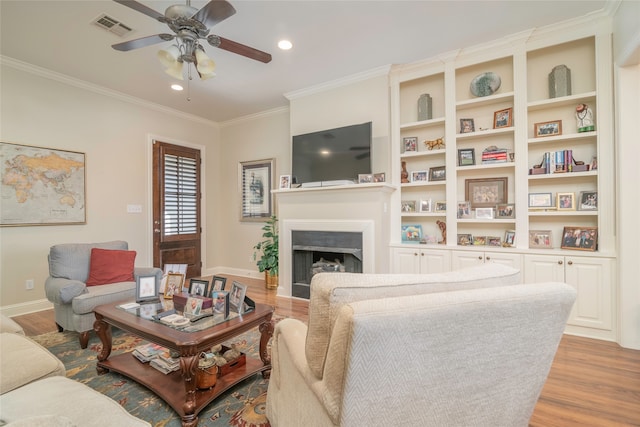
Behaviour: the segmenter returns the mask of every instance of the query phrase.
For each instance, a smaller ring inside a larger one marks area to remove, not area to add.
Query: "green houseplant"
[[[277,224],[277,218],[273,214],[262,228],[263,232],[262,236],[264,240],[258,243],[254,247],[254,260],[257,260],[257,265],[260,272],[265,272],[265,279],[267,288],[272,289],[277,288],[278,284],[279,247]],[[260,258],[256,259],[260,253]]]

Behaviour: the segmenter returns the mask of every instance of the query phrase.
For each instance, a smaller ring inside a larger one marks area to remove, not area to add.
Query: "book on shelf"
[[[155,358],[161,353],[168,351],[167,349],[157,344],[149,343],[136,347],[131,354],[143,363],[149,362]]]
[[[150,366],[163,373],[164,374],[168,374],[172,372],[176,371],[180,369],[179,359],[168,357],[170,356],[164,357],[160,355],[149,362]]]
[[[487,149],[482,152],[481,159],[482,164],[499,163],[507,162],[508,158],[508,150],[504,148],[497,148],[493,149]]]

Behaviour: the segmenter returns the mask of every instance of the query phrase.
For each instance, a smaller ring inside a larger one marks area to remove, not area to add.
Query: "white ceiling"
[[[164,72],[156,57],[157,50],[170,42],[122,53],[111,48],[112,44],[153,34],[171,32],[164,24],[113,1],[0,0],[1,55],[56,72],[83,81],[214,121],[221,122],[288,105],[283,94],[300,90],[390,64],[407,63],[429,58],[437,54],[490,41],[521,31],[562,21],[603,9],[613,0],[553,1],[532,0],[524,1],[262,1],[230,0],[237,13],[214,27],[210,32],[273,54],[272,62],[265,64],[206,45],[205,50],[217,63],[217,78],[201,81],[197,76],[191,81],[189,94],[170,90],[169,86],[174,80]],[[93,25],[92,21],[103,12],[135,30],[123,39]],[[169,6],[182,1],[140,0],[144,4],[161,13]],[[275,44],[282,38],[289,38],[295,46],[289,52],[280,51]],[[207,1],[193,0],[191,5],[200,9]]]

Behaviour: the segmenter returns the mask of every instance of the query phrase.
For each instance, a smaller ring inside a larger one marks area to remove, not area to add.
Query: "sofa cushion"
[[[317,378],[322,378],[328,345],[337,313],[343,305],[357,301],[442,292],[488,287],[515,285],[520,283],[520,270],[500,264],[490,263],[474,267],[438,274],[378,274],[324,273],[317,274],[312,278],[308,326],[305,352],[310,369]]]
[[[91,252],[89,276],[86,283],[87,286],[92,286],[109,284],[119,282],[134,281],[133,275],[136,253],[135,251],[113,250],[109,250],[97,248],[92,248]]]
[[[91,249],[95,248],[119,250],[128,250],[128,242],[119,240],[99,243],[72,243],[55,245],[50,248],[49,257],[49,276],[56,278],[62,278],[86,282],[89,272]]]
[[[12,319],[4,315],[0,314],[0,332],[7,332],[19,334],[24,336],[24,331],[22,327]]]
[[[9,423],[35,416],[50,415],[63,415],[79,426],[90,427],[116,426],[121,427],[151,427],[149,423],[139,419],[128,413],[119,403],[91,388],[81,383],[65,377],[50,377],[27,385],[0,396],[0,406],[2,410],[2,419]]]
[[[34,341],[27,337],[12,333],[0,333],[0,371],[2,375],[0,379],[0,395],[32,382],[48,377],[55,376],[64,376],[66,371],[62,362],[46,349]]]
[[[78,427],[68,417],[57,415],[43,415],[39,416],[34,416],[11,422],[4,425],[0,419],[0,425],[8,427]]]

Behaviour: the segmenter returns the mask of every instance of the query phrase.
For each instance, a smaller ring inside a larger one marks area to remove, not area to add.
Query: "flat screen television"
[[[292,178],[294,183],[303,184],[314,183],[318,185],[334,181],[341,181],[348,180],[357,182],[358,174],[371,174],[372,121],[358,124],[293,136],[292,141]]]

